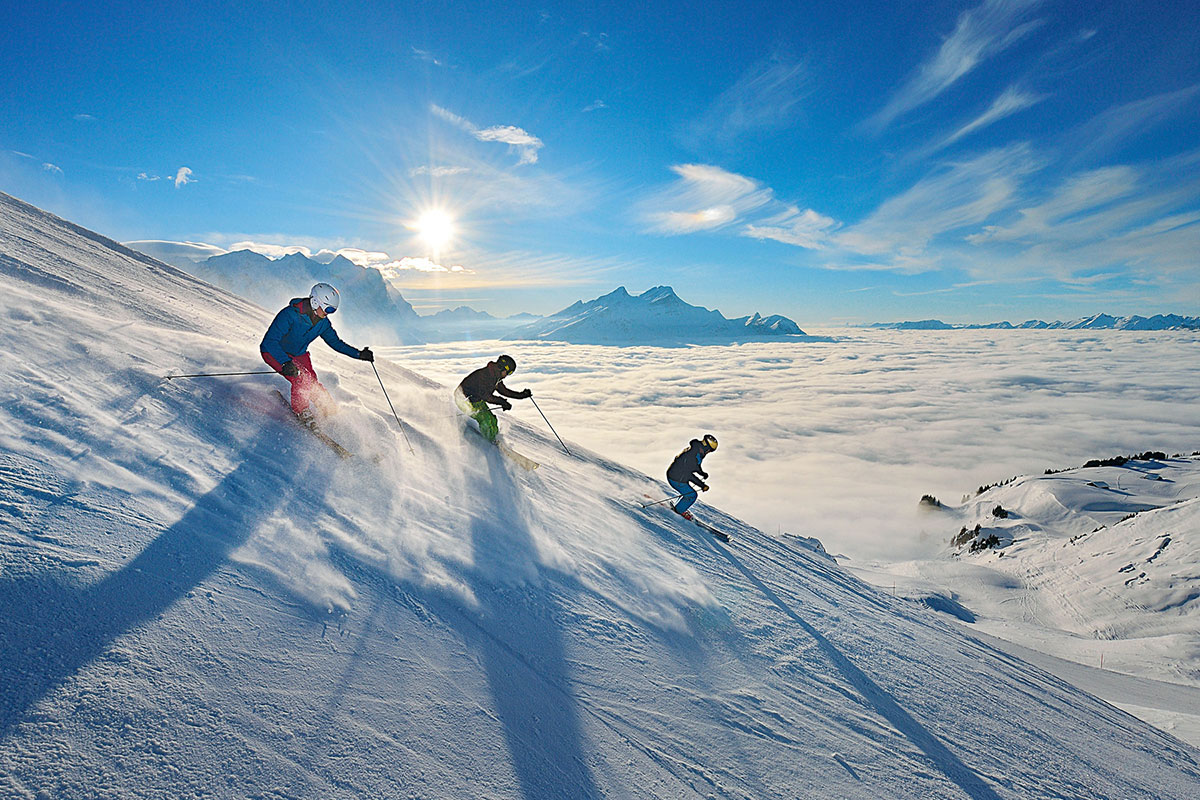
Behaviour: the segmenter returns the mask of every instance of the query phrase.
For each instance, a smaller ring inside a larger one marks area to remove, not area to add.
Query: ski
[[[495,443],[500,452],[519,466],[529,471],[535,470],[541,465],[528,457],[513,450],[505,443],[498,438]]]
[[[487,440],[479,429],[468,421],[465,426],[465,429],[471,432],[493,445],[506,457],[527,471],[535,471],[540,465],[539,463],[509,447],[505,441],[499,436],[493,441]]]
[[[345,459],[351,458],[354,454],[327,434],[315,428],[304,424],[291,408],[291,403],[282,393],[276,390],[276,394],[298,425],[310,433],[331,448],[340,458]]]
[[[637,501],[634,502],[640,510],[649,511],[653,508],[660,507],[664,507],[674,516],[691,523],[711,534],[723,542],[728,543],[730,539],[729,535],[723,531],[709,524],[698,519],[693,514],[690,519],[676,513],[673,509],[668,506],[661,506],[657,503],[647,505]],[[648,500],[655,500],[649,494],[642,495]]]
[[[728,543],[730,539],[729,535],[715,527],[698,519],[693,516],[692,522],[696,525],[710,533],[723,542]]]

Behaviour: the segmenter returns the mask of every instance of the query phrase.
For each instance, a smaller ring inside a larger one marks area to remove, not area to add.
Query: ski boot
[[[315,414],[311,406],[310,406],[296,415],[301,424],[312,431],[317,431],[317,423]]]

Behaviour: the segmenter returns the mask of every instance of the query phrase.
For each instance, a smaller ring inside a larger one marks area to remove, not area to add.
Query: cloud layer
[[[508,384],[533,389],[542,409],[565,438],[658,478],[688,439],[712,431],[722,444],[706,463],[714,489],[703,498],[769,532],[778,530],[819,537],[829,549],[861,558],[904,558],[942,547],[950,532],[942,521],[919,513],[916,502],[927,492],[953,504],[980,485],[1047,468],[1077,465],[1090,458],[1153,449],[1187,453],[1200,447],[1200,391],[1193,377],[1200,368],[1200,339],[1195,334],[1165,333],[1028,331],[878,332],[835,330],[835,342],[670,349],[593,347],[531,342],[460,343],[389,349],[388,357],[448,386],[502,351],[516,356],[519,370]],[[518,403],[513,415],[534,426],[545,427],[533,407]]]

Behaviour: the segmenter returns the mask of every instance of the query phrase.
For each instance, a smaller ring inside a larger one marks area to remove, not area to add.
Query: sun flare
[[[411,226],[421,240],[434,249],[440,249],[448,245],[455,233],[454,219],[446,212],[440,209],[431,209],[422,213]]]

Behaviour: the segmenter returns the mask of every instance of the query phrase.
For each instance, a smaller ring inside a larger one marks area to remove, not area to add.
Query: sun
[[[429,209],[421,214],[410,226],[425,243],[432,248],[439,250],[449,244],[455,233],[455,225],[454,220],[446,211],[439,209]]]

